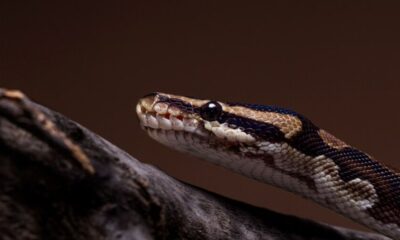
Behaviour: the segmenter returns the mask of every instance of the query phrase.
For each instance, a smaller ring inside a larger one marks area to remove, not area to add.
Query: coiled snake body
[[[400,239],[400,173],[393,170],[314,125],[310,120],[293,111],[277,107],[251,104],[229,103],[199,99],[161,93],[153,93],[142,98],[137,105],[136,110],[142,126],[152,138],[177,150],[190,153],[254,179],[274,185],[296,193],[344,215],[372,229],[395,239]]]

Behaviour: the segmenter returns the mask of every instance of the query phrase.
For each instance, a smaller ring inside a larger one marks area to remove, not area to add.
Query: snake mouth
[[[168,103],[158,102],[156,96],[151,95],[141,99],[137,105],[136,110],[138,117],[142,127],[146,129],[160,130],[171,131],[182,131],[195,134],[206,137],[210,134],[206,129],[204,129],[202,121],[196,118],[191,114],[183,111],[176,107],[166,104]]]
[[[199,145],[209,144],[208,148],[212,148],[219,144],[216,143],[217,139],[211,132],[204,128],[204,123],[195,117],[190,113],[185,112],[178,108],[162,102],[158,102],[157,95],[149,95],[140,99],[136,107],[136,112],[142,127],[148,134],[153,139],[161,143],[177,150],[187,152],[192,151],[199,147]]]

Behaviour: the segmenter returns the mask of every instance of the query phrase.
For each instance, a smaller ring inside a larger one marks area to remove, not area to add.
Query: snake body
[[[345,143],[319,127],[303,116],[293,111],[278,107],[253,104],[227,103],[161,93],[152,93],[139,100],[136,110],[142,126],[153,139],[177,150],[190,153],[249,177],[291,191],[316,202],[374,230],[394,239],[400,240],[400,173],[386,166],[365,153]]]

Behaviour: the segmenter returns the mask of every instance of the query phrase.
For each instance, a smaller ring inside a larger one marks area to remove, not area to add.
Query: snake
[[[150,137],[162,144],[179,151],[191,154],[250,178],[292,192],[315,202],[373,230],[396,240],[400,240],[400,172],[342,141],[325,130],[320,128],[303,115],[291,110],[277,106],[218,101],[157,92],[143,96],[137,103],[136,110],[140,124]]]

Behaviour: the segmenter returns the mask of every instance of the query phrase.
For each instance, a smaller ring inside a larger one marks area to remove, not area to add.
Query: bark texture
[[[19,92],[0,89],[0,239],[7,239],[138,239],[142,240],[159,239],[244,239],[274,239],[285,240],[290,239],[379,240],[388,238],[375,234],[366,233],[330,226],[252,206],[217,195],[181,182],[153,167],[142,163],[100,137],[60,114],[32,102]]]

